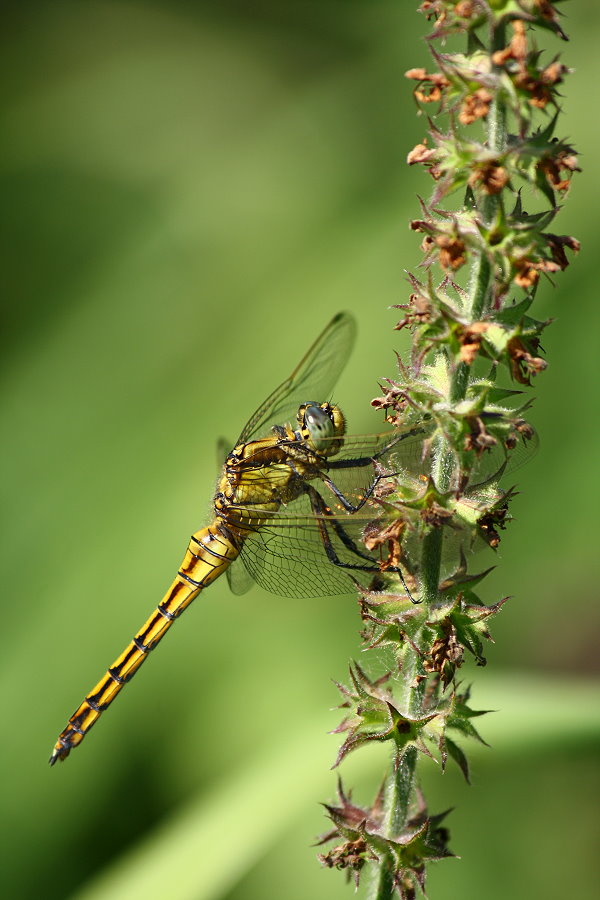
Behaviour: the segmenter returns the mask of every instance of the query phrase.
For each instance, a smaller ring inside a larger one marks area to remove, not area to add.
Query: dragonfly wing
[[[527,438],[521,438],[513,449],[509,449],[500,441],[490,448],[483,451],[478,458],[474,460],[470,475],[468,488],[472,491],[489,484],[498,482],[527,463],[536,454],[539,444],[538,434],[533,430]]]
[[[392,431],[368,435],[351,435],[345,437],[342,449],[328,460],[328,466],[333,479],[337,480],[339,472],[353,467],[353,461],[361,462],[370,459],[392,470],[406,470],[418,475],[423,472],[433,426],[431,422],[425,422]],[[370,470],[374,476],[375,471],[371,465]]]
[[[217,441],[216,453],[217,457],[217,465],[219,473],[222,471],[225,461],[233,446],[227,439],[221,436]]]
[[[432,418],[388,432],[371,435],[353,435],[345,437],[343,449],[329,460],[330,475],[336,480],[340,477],[338,472],[351,465],[352,459],[371,456],[390,471],[405,472],[415,476],[424,475],[431,470],[431,465],[439,450],[437,438],[442,436]],[[527,463],[535,454],[539,445],[537,433],[532,430],[528,437],[521,437],[514,448],[509,450],[499,441],[490,449],[484,451],[474,460],[469,483],[470,490],[499,480]]]
[[[311,400],[322,402],[329,399],[334,386],[349,357],[356,335],[356,325],[352,315],[342,312],[335,316],[316,340],[292,373],[259,407],[247,423],[240,436],[237,443],[244,443],[259,435],[267,434],[272,426],[294,422],[297,410],[301,404]]]
[[[525,438],[521,438],[517,444],[511,451],[502,446],[493,449],[489,457],[484,453],[481,461],[470,481],[474,486],[491,481],[496,481],[504,476],[517,470],[530,461],[538,450],[539,444],[539,439],[537,432],[533,431],[532,436]]]
[[[247,541],[242,554],[242,562],[252,579],[269,592],[279,596],[301,598],[342,595],[352,593],[352,584],[344,569],[330,563],[325,555],[323,545],[319,546],[316,534],[309,531],[288,529],[285,533],[282,529],[271,530],[267,528],[258,532]]]
[[[236,595],[243,595],[252,587],[254,580],[245,567],[237,561],[226,570],[227,579],[231,592]]]
[[[296,598],[344,595],[352,592],[352,584],[349,574],[361,581],[367,580],[374,574],[356,569],[349,570],[333,562],[328,558],[319,527],[311,510],[308,498],[304,496],[293,502],[293,515],[284,513],[275,517],[245,541],[241,556],[241,561],[249,575],[264,589],[277,595]],[[328,536],[333,550],[340,563],[352,566],[370,567],[370,562],[358,556],[344,545],[334,530],[330,521],[326,519]],[[343,513],[335,518],[351,540],[358,542],[362,531],[369,518],[365,515],[358,516]],[[372,568],[376,571],[377,563],[373,558]],[[361,551],[366,552],[360,544]]]

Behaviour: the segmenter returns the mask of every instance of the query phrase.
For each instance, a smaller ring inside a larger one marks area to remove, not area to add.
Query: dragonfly
[[[347,436],[345,417],[339,407],[327,401],[355,342],[356,325],[349,313],[339,313],[331,320],[290,375],[258,408],[244,427],[233,449],[227,454],[214,498],[212,521],[191,536],[184,558],[170,587],[150,617],[79,705],[58,737],[49,760],[51,765],[66,759],[128,683],[181,614],[203,590],[225,573],[233,593],[244,593],[254,581],[277,596],[314,597],[348,594],[353,588],[349,576],[362,580],[382,571],[376,557],[358,544],[366,521],[374,518],[373,493],[383,475],[380,468],[394,453],[394,463],[416,471],[422,463],[422,448],[429,426],[424,423],[398,431],[371,435]],[[388,566],[402,578],[402,571]]]

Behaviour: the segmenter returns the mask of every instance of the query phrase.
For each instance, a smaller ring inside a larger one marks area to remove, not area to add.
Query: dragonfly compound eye
[[[345,422],[343,414],[339,408],[326,403],[320,405],[315,402],[309,402],[300,407],[298,414],[298,419],[302,436],[307,441],[318,451],[325,455],[329,455],[338,451],[342,443],[341,437],[345,430]]]

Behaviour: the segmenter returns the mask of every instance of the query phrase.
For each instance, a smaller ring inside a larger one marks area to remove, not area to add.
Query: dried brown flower
[[[495,52],[492,56],[493,63],[497,66],[502,66],[510,59],[514,59],[517,63],[524,64],[527,57],[527,40],[525,23],[518,19],[513,21],[512,25],[513,31],[513,36],[506,48]]]
[[[429,73],[423,68],[415,68],[405,72],[405,77],[420,82],[419,86],[414,89],[414,95],[417,100],[423,104],[438,102],[442,99],[443,91],[448,87],[450,83],[447,77],[442,73],[437,72],[433,73]]]
[[[464,242],[460,237],[442,234],[435,237],[435,243],[439,248],[439,261],[442,268],[455,271],[465,264],[466,260],[466,247]]]
[[[472,187],[479,183],[485,192],[490,195],[494,195],[500,193],[509,181],[509,175],[504,167],[491,161],[475,167],[469,179],[469,185]]]
[[[462,102],[461,109],[458,116],[459,120],[462,125],[468,125],[481,118],[485,118],[488,115],[493,96],[491,92],[484,88],[479,88],[471,94],[467,95]]]
[[[432,645],[430,656],[423,661],[424,670],[430,673],[438,672],[441,677],[444,688],[448,685],[454,676],[456,669],[461,665],[464,653],[464,649],[458,640],[456,630],[449,619],[445,619],[439,626],[441,633]]]
[[[460,360],[468,365],[472,365],[480,349],[482,336],[490,327],[488,323],[480,322],[476,322],[468,327],[463,329],[460,335],[461,345]]]
[[[386,526],[382,527],[378,526],[372,529],[367,528],[364,535],[363,540],[366,547],[370,550],[380,549],[387,545],[388,554],[386,558],[382,558],[379,564],[382,572],[392,567],[397,569],[402,558],[402,553],[401,540],[406,528],[406,522],[401,519],[397,519]]]
[[[566,191],[570,185],[570,177],[562,177],[561,170],[564,169],[571,173],[577,171],[581,171],[578,165],[578,159],[576,154],[567,150],[563,150],[554,156],[549,156],[541,159],[538,165],[539,170],[544,174],[548,182],[553,189],[562,192]]]
[[[547,365],[546,361],[539,357],[533,356],[518,337],[514,337],[508,343],[507,348],[511,362],[511,368],[513,376],[518,383],[530,385],[530,376],[537,374],[545,369]],[[540,342],[534,341],[535,345],[537,346]]]

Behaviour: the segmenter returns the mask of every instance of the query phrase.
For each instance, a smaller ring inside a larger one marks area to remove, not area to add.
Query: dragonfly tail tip
[[[50,766],[54,766],[57,761],[63,761],[68,755],[69,751],[62,747],[55,747],[48,761]]]

